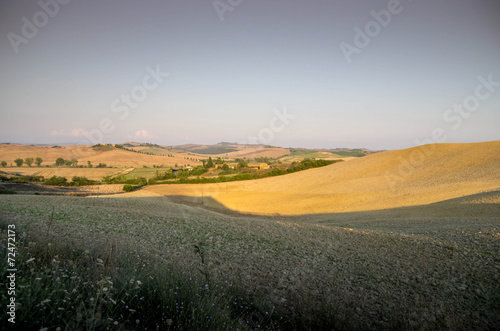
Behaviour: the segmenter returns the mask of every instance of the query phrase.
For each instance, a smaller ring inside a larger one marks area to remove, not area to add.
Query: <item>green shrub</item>
[[[45,182],[46,185],[61,186],[67,186],[67,180],[65,177],[57,176],[53,175],[55,176],[53,176],[47,180]]]
[[[123,191],[126,192],[130,192],[134,190],[134,186],[133,186],[129,184],[125,184],[123,187]]]
[[[13,190],[7,189],[0,189],[0,194],[17,194],[17,192]]]
[[[44,177],[42,176],[36,176],[26,175],[24,176],[14,177],[10,179],[12,182],[17,183],[23,183],[38,182],[42,182],[44,181]]]
[[[190,175],[197,176],[201,175],[209,171],[207,170],[209,169],[203,168],[203,166],[199,166],[194,168],[189,172]]]
[[[82,177],[76,176],[75,175],[72,179],[72,181],[71,185],[74,186],[84,186],[95,185],[97,181],[91,180],[83,176]]]
[[[268,174],[271,176],[276,176],[283,175],[287,173],[287,171],[277,168],[275,168]]]

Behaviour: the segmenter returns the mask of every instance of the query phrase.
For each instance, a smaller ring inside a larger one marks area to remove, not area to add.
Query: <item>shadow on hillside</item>
[[[485,219],[500,219],[500,202],[500,190],[490,192],[480,193],[425,205],[422,205],[376,210],[349,212],[290,215],[250,213],[241,212],[227,208],[224,204],[209,196],[199,197],[176,195],[164,196],[168,201],[200,208],[235,217],[267,217],[278,220],[300,223],[306,223],[333,226],[344,226],[349,227],[353,225],[360,226],[364,224],[372,228],[379,222],[386,224],[388,220],[392,220],[401,225],[408,224],[415,225],[415,222],[438,222],[445,219],[458,221],[465,218],[470,220]]]
[[[167,199],[168,201],[172,202],[191,206],[195,207],[199,207],[222,212],[234,212],[213,198],[209,196],[194,196],[172,195],[164,195],[163,197]]]

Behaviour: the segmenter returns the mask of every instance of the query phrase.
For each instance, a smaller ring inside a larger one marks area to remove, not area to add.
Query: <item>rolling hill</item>
[[[239,212],[290,215],[332,213],[377,210],[402,207],[424,205],[483,192],[500,189],[500,141],[463,144],[433,144],[408,149],[383,152],[320,168],[282,176],[250,181],[203,185],[166,185],[150,186],[134,194],[149,195],[166,195],[189,198],[197,202],[203,196],[205,205],[217,208],[225,208]]]
[[[185,165],[183,164],[197,165],[202,163],[194,160],[185,153],[172,153],[173,157],[154,155],[149,155],[121,149],[110,146],[109,148],[95,149],[90,146],[84,145],[48,146],[27,145],[13,144],[0,144],[0,161],[5,161],[9,164],[13,164],[16,158],[41,157],[43,160],[42,166],[54,164],[57,158],[72,159],[78,160],[79,164],[86,166],[88,161],[95,165],[102,162],[114,167],[141,167],[144,165],[158,165],[162,164],[166,166]]]
[[[249,145],[233,143],[218,143],[220,144],[208,145],[187,144],[183,145],[173,146],[174,149],[196,154],[215,157],[228,158],[245,158],[249,159],[259,157],[263,157],[278,158],[290,154],[290,150],[287,148],[266,146],[262,145]]]

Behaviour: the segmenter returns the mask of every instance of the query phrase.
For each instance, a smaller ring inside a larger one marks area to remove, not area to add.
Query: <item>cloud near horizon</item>
[[[64,136],[64,130],[62,129],[56,130],[58,129],[55,129],[51,131],[51,136]]]
[[[84,129],[80,128],[76,128],[78,129],[74,129],[71,131],[71,135],[73,136],[80,137],[78,136],[83,136],[84,134]]]
[[[160,138],[156,135],[151,134],[149,131],[142,129],[144,130],[141,130],[135,131],[133,135],[127,135],[128,138],[148,139],[156,139]]]
[[[53,129],[51,132],[51,136],[71,137],[79,137],[84,136],[84,134],[85,130],[82,128],[76,128],[72,130],[71,131],[68,135],[64,129]]]

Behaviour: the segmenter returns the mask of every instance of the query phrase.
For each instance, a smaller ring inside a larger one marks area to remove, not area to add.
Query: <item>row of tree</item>
[[[60,176],[53,176],[47,179],[44,178],[44,176],[30,175],[18,176],[12,177],[8,177],[0,175],[0,181],[6,182],[21,183],[42,183],[46,185],[59,186],[84,186],[95,185],[99,183],[95,180],[91,180],[83,176],[73,176],[71,182],[68,182],[67,178]]]
[[[30,167],[35,163],[36,165],[40,167],[43,161],[43,159],[39,157],[35,157],[37,158],[25,158],[24,160],[20,158],[15,159],[14,162],[16,165],[16,166],[20,167],[24,164],[28,165]],[[7,166],[7,162],[5,161],[1,161],[2,168]]]
[[[43,159],[39,157],[34,158],[24,158],[26,159],[18,158],[14,160],[14,162],[18,168],[24,164],[30,167],[34,164],[39,167],[42,165]],[[78,166],[78,160],[74,159],[66,160],[60,157],[55,160],[55,166],[59,166],[76,167]],[[95,168],[104,168],[108,166],[104,163],[99,163]],[[2,160],[0,163],[2,167],[7,167],[7,162]],[[93,166],[91,162],[87,160],[87,167],[92,168]],[[84,166],[79,166],[82,167]]]

